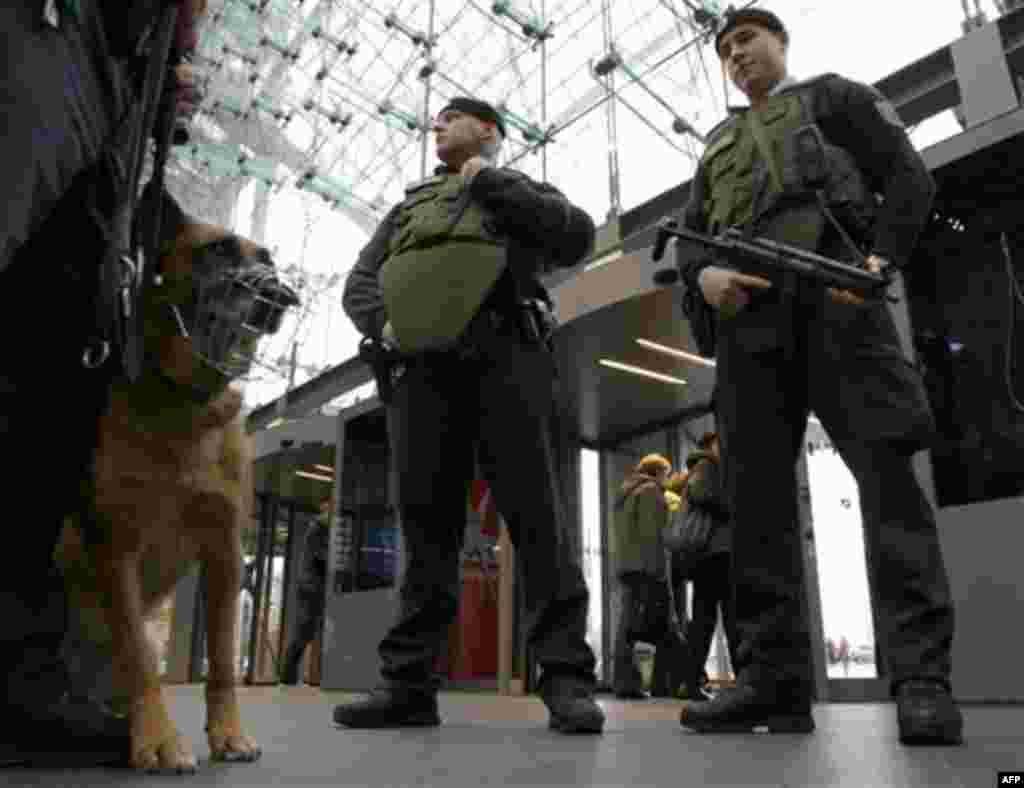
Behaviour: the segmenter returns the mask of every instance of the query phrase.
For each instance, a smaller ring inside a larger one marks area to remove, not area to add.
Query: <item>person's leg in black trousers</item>
[[[694,572],[693,583],[694,587],[693,616],[688,634],[690,672],[686,679],[689,698],[700,698],[706,678],[705,669],[720,609],[727,638],[731,659],[735,648],[735,630],[731,607],[730,555],[724,551],[707,556],[702,560]]]
[[[559,426],[553,422],[556,370],[554,358],[544,346],[523,344],[516,329],[499,332],[485,355],[479,393],[479,459],[482,472],[493,490],[497,507],[505,520],[524,579],[527,642],[541,667],[539,693],[550,713],[550,727],[568,733],[598,733],[603,729],[604,715],[593,699],[596,659],[586,640],[589,593],[582,572],[578,550],[571,536],[553,450],[553,437]]]
[[[308,645],[315,640],[321,630],[323,621],[323,594],[306,596],[300,594],[297,598],[300,607],[297,612],[295,633],[286,652],[281,678],[281,683],[294,686],[299,680],[299,674],[302,658]]]
[[[460,578],[459,563],[466,521],[466,502],[473,469],[472,450],[476,443],[480,465],[508,527],[524,577],[527,641],[542,668],[541,693],[552,714],[552,726],[567,731],[599,731],[604,717],[592,700],[595,658],[585,640],[588,594],[578,562],[573,559],[554,470],[550,438],[554,365],[546,350],[524,347],[517,337],[499,333],[489,339],[480,359],[465,362],[450,354],[425,357],[412,363],[396,388],[389,416],[407,568],[402,586],[400,618],[380,645],[385,689],[367,701],[335,709],[335,721],[354,727],[437,724],[435,661],[457,610]]]
[[[723,489],[732,517],[732,567],[734,611],[738,638],[733,655],[738,687],[718,693],[712,701],[687,704],[680,717],[685,728],[705,732],[747,732],[756,729],[784,732],[808,732],[815,728],[810,708],[813,689],[809,624],[804,614],[803,596],[805,589],[801,535],[797,502],[796,465],[807,422],[806,353],[798,346],[791,355],[773,345],[753,349],[741,344],[736,335],[724,334],[719,340],[716,397],[716,421],[721,442]]]
[[[74,333],[55,326],[25,342],[26,330],[41,320],[35,299],[11,298],[0,317],[0,332],[7,339],[0,375],[0,446],[3,452],[8,531],[16,535],[17,555],[0,578],[0,724],[8,733],[0,745],[0,764],[81,765],[126,761],[129,746],[128,725],[77,692],[62,652],[69,624],[65,585],[52,557],[66,516],[77,510],[98,439],[98,419],[108,400],[108,372],[87,370],[80,365],[81,350]],[[27,295],[40,285],[36,259],[23,256],[0,275],[4,292]],[[70,326],[88,306],[89,294],[60,287],[48,295],[47,311],[65,316]]]
[[[638,604],[637,573],[626,573],[620,577],[620,610],[615,641],[613,683],[615,695],[623,699],[641,699],[645,696],[642,673],[636,663],[634,652],[636,639],[634,634],[637,628],[636,615]]]
[[[652,587],[652,597],[657,599],[659,614],[652,622],[654,630],[651,634],[656,650],[652,672],[651,693],[653,697],[664,698],[674,698],[679,687],[683,682],[689,662],[688,649],[681,628],[679,620],[673,621],[672,610],[673,600],[669,593],[667,581],[664,577],[652,577],[648,579]]]
[[[811,380],[811,404],[857,482],[863,518],[867,572],[874,604],[874,620],[897,708],[900,739],[905,744],[959,744],[962,740],[962,715],[952,699],[951,682],[954,611],[933,508],[924,495],[912,465],[912,454],[926,446],[934,431],[934,421],[921,375],[907,360],[891,314],[885,303],[854,313],[844,325],[837,320],[822,321],[823,330],[812,332],[812,351],[822,372]]]
[[[457,613],[460,593],[460,558],[466,522],[466,499],[472,471],[472,447],[474,428],[471,417],[477,382],[474,371],[452,354],[428,354],[411,361],[396,387],[387,412],[405,569],[401,582],[398,618],[379,645],[382,681],[380,687],[365,701],[337,706],[334,715],[335,722],[351,727],[397,727],[440,724],[435,696],[441,683],[434,668]]]

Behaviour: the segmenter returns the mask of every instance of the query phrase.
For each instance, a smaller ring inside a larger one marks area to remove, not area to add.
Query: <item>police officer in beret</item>
[[[90,198],[110,187],[99,164],[115,133],[126,121],[126,109],[149,97],[136,90],[137,51],[169,0],[7,0],[0,4],[0,114],[3,118],[0,149],[0,206],[0,290],[5,296],[0,318],[0,435],[7,511],[26,507],[31,514],[5,517],[5,535],[15,550],[0,578],[0,765],[81,766],[126,762],[130,745],[129,724],[75,691],[65,650],[68,615],[63,579],[54,563],[54,552],[65,516],[79,509],[81,483],[87,476],[97,439],[97,425],[112,381],[112,361],[89,369],[81,361],[96,314],[96,271],[105,251],[89,208],[109,221],[106,208]],[[189,0],[179,5],[173,50],[183,55],[196,46],[196,23],[205,9],[205,0]],[[192,79],[178,66],[178,119],[194,110],[193,91],[180,89]],[[138,132],[148,138],[151,131],[139,123]],[[125,159],[125,149],[110,149]]]
[[[541,667],[540,694],[550,713],[550,728],[564,732],[600,733],[604,715],[593,699],[595,658],[585,639],[589,593],[567,537],[564,503],[556,480],[552,445],[556,368],[549,346],[544,290],[537,279],[539,272],[579,264],[591,251],[596,232],[592,219],[553,187],[494,163],[506,129],[502,118],[487,102],[465,97],[450,100],[433,122],[439,166],[432,177],[407,187],[405,199],[392,209],[362,252],[347,281],[342,304],[362,334],[385,342],[402,360],[390,371],[393,384],[388,412],[400,521],[408,557],[397,620],[380,645],[383,681],[367,700],[335,708],[334,721],[355,728],[439,725],[434,665],[457,611],[468,488],[474,472],[474,452],[507,524],[524,572],[527,640]]]
[[[933,512],[912,469],[911,455],[927,446],[934,436],[933,418],[919,372],[907,361],[886,300],[866,300],[848,292],[827,291],[787,275],[774,282],[741,274],[680,253],[678,262],[686,290],[682,308],[695,326],[711,313],[717,362],[716,398],[728,502],[732,509],[735,612],[740,640],[737,651],[738,686],[706,702],[688,703],[681,715],[682,725],[701,732],[812,731],[811,641],[802,607],[802,566],[795,470],[809,411],[816,413],[858,482],[864,521],[868,573],[881,648],[897,707],[900,740],[905,743],[954,744],[961,742],[962,717],[952,698],[950,685],[953,608]],[[694,179],[682,223],[692,230],[714,234],[733,227],[896,275],[907,264],[931,209],[935,186],[893,106],[875,89],[831,73],[802,83],[787,74],[788,34],[780,18],[765,9],[729,11],[716,35],[716,49],[732,83],[751,101],[713,130]],[[815,160],[796,144],[795,130],[815,123],[822,135]]]

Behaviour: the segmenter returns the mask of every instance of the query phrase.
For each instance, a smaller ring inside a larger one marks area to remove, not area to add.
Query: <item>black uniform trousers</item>
[[[466,524],[468,492],[474,472],[474,451],[510,534],[524,582],[527,642],[543,671],[542,680],[557,674],[594,682],[595,657],[585,640],[589,597],[582,573],[568,540],[562,493],[558,485],[551,441],[555,403],[556,368],[553,357],[543,345],[524,343],[516,321],[485,311],[474,322],[475,358],[463,358],[457,352],[427,353],[409,359],[403,376],[397,381],[388,413],[398,504],[406,558],[398,620],[378,647],[386,686],[435,692],[439,684],[433,668],[457,612],[460,588],[460,556]]]
[[[622,694],[643,690],[643,677],[634,657],[634,646],[637,641],[651,643],[656,649],[651,679],[651,691],[658,695],[673,695],[682,681],[687,660],[686,646],[673,626],[670,595],[665,577],[644,572],[624,572],[619,576],[621,591],[621,610],[616,630],[615,647],[614,690]]]
[[[0,618],[5,622],[0,635],[0,688],[2,697],[16,699],[27,692],[43,703],[42,694],[62,692],[63,680],[51,667],[68,623],[63,581],[55,569],[53,554],[66,515],[77,509],[82,482],[87,478],[97,442],[98,419],[109,398],[109,374],[104,370],[86,370],[81,363],[85,333],[75,331],[76,321],[91,304],[90,294],[61,286],[60,278],[40,260],[27,255],[18,257],[0,276],[0,287],[7,297],[0,315],[0,334],[3,338],[3,352],[0,361],[0,445],[4,462],[5,525],[9,533],[17,535],[17,550],[0,577]],[[47,676],[26,674],[46,668]]]
[[[864,523],[867,570],[874,606],[874,620],[892,688],[909,677],[933,678],[949,684],[954,614],[933,511],[914,474],[910,457],[933,436],[934,423],[919,372],[908,362],[886,303],[865,307],[838,305],[821,295],[814,299],[798,290],[794,302],[755,306],[730,320],[719,320],[717,405],[728,503],[732,511],[734,606],[739,638],[734,664],[741,682],[795,680],[811,691],[811,645],[802,600],[804,585],[795,473],[809,410],[818,416],[858,484]]]
[[[700,686],[720,609],[730,655],[735,670],[735,654],[738,638],[732,606],[731,555],[725,551],[709,554],[698,562],[691,574],[693,588],[692,615],[686,630],[688,645],[690,649],[688,664],[691,674],[687,677],[694,687]]]
[[[300,589],[296,596],[297,605],[294,631],[287,649],[282,674],[285,680],[293,681],[297,680],[298,669],[307,646],[316,639],[322,630],[325,604],[324,589]]]

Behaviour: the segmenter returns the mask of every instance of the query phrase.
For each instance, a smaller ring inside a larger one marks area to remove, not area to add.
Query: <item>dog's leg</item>
[[[134,768],[151,772],[164,771],[190,773],[196,770],[196,760],[187,741],[179,736],[165,706],[159,677],[150,658],[150,648],[145,628],[138,553],[117,553],[108,545],[101,545],[95,552],[97,573],[109,599],[109,621],[112,634],[117,679],[122,691],[131,699],[130,708],[132,750],[130,764]]]
[[[242,729],[235,685],[235,629],[238,619],[239,599],[241,576],[241,553],[238,536],[236,531],[232,548],[207,558],[207,607],[209,672],[206,687],[207,721],[207,734],[212,760],[252,762],[260,758],[261,750],[254,740],[243,733]]]

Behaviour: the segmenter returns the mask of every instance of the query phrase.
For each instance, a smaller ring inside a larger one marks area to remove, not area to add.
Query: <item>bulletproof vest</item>
[[[819,247],[826,220],[814,193],[806,184],[807,169],[794,141],[794,131],[814,123],[811,89],[805,88],[770,97],[761,108],[749,110],[735,119],[707,149],[702,161],[709,182],[704,207],[712,234],[730,227],[745,227],[757,218],[759,235],[809,249]],[[825,181],[817,186],[827,206],[857,242],[866,242],[873,222],[876,203],[852,157],[847,151],[824,140]],[[761,155],[761,146],[768,150],[771,162]]]
[[[401,350],[408,352],[446,349],[455,343],[491,291],[507,265],[507,242],[499,232],[492,216],[476,201],[471,200],[464,177],[456,174],[440,174],[408,187],[405,199],[394,216],[387,257],[377,274],[389,320]]]

